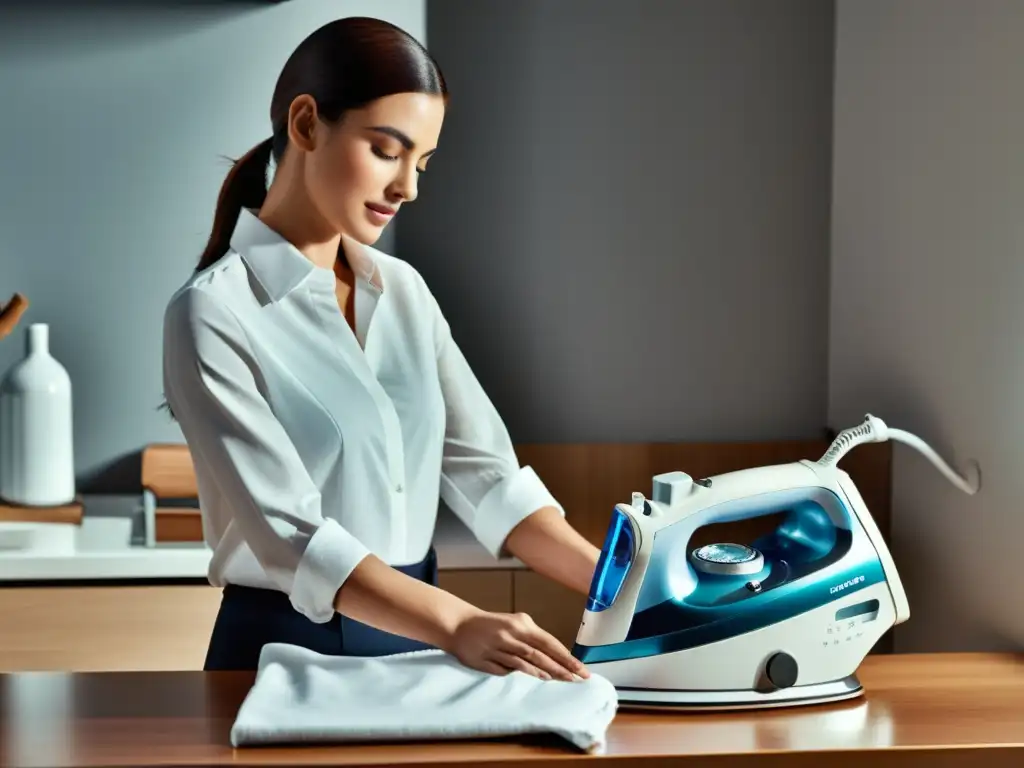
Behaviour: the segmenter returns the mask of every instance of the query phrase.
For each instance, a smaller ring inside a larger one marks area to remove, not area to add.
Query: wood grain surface
[[[53,506],[27,506],[10,503],[0,498],[0,522],[31,523],[51,523],[81,525],[84,512],[84,505],[80,497],[76,497],[71,503]]]
[[[557,738],[540,736],[484,741],[231,749],[227,738],[238,707],[253,679],[250,673],[154,672],[106,673],[24,673],[0,675],[0,765],[50,768],[112,766],[282,766],[305,765],[362,766],[487,766],[546,768],[592,760],[602,766],[673,766],[786,768],[889,768],[900,766],[1009,768],[1024,765],[1024,656],[989,654],[924,654],[869,656],[859,671],[867,693],[855,701],[813,707],[714,714],[650,713],[621,710],[609,730],[607,754],[597,757],[582,755]]]
[[[828,438],[816,440],[689,443],[582,443],[518,444],[515,449],[520,463],[532,466],[564,507],[568,521],[595,546],[602,544],[614,504],[629,501],[634,490],[651,496],[653,475],[679,469],[697,478],[748,468],[818,458],[829,448]],[[189,450],[184,444],[149,444],[142,452],[142,487],[153,492],[158,500],[156,537],[159,542],[202,541],[200,513],[196,507],[173,507],[167,499],[193,499],[198,495],[194,467]],[[891,528],[891,443],[863,444],[843,459],[841,466],[855,482],[884,539],[888,542]],[[694,546],[714,540],[750,541],[780,522],[773,516],[708,526],[702,529],[693,541]]]

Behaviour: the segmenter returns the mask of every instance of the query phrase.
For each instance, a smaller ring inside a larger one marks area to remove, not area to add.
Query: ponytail
[[[230,240],[242,208],[259,209],[264,203],[267,192],[267,171],[271,157],[274,142],[273,138],[268,138],[251,149],[235,162],[225,178],[218,197],[211,234],[195,270],[201,271],[223,257],[230,247]]]
[[[255,209],[262,207],[267,193],[267,172],[274,144],[274,138],[268,138],[251,149],[234,162],[223,183],[217,201],[211,234],[196,267],[197,272],[213,264],[226,254],[230,246],[231,237],[243,207]],[[157,409],[167,411],[173,421],[176,417],[165,398]]]

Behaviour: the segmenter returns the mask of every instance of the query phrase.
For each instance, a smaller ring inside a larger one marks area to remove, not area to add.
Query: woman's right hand
[[[500,675],[516,670],[544,679],[575,680],[577,676],[584,678],[589,677],[589,673],[581,662],[571,655],[568,649],[553,636],[537,625],[528,614],[490,612],[477,609],[471,612],[459,621],[451,635],[449,652],[465,665],[474,669]]]

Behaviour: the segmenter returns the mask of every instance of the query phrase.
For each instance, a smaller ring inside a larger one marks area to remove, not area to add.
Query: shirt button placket
[[[389,467],[394,495],[392,512],[393,552],[404,554],[407,548],[407,499],[404,494],[404,454],[401,429],[397,414],[391,403],[385,403],[382,409],[384,419]]]

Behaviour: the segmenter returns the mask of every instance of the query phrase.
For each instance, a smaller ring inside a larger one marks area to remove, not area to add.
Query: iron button
[[[798,673],[798,666],[796,660],[790,655],[784,652],[777,652],[768,659],[765,670],[768,680],[777,688],[788,688],[795,684]]]

